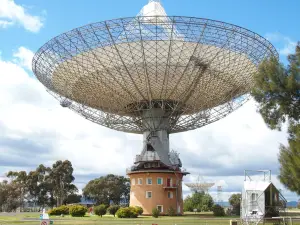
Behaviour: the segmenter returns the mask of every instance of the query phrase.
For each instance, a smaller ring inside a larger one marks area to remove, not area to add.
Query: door
[[[157,208],[161,214],[162,212],[163,214],[163,206],[162,205],[158,205]]]
[[[170,187],[171,185],[171,178],[167,178],[167,187]]]

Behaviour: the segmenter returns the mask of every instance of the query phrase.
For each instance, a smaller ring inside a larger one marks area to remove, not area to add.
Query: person
[[[89,209],[90,217],[93,213],[92,214],[93,211],[93,207],[90,207]]]

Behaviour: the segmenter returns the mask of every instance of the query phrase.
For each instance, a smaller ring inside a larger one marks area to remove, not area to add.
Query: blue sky
[[[115,18],[135,16],[139,11],[147,2],[147,0],[103,0],[93,1],[89,0],[85,1],[62,1],[54,0],[50,1],[30,0],[24,0],[22,1],[15,1],[16,3],[24,6],[30,14],[41,17],[43,26],[38,33],[33,33],[20,28],[20,26],[14,26],[4,30],[0,30],[1,34],[1,41],[0,45],[3,57],[9,57],[12,49],[16,49],[21,45],[35,51],[49,39],[61,33],[86,24]],[[299,21],[298,10],[300,6],[300,2],[296,0],[283,1],[273,0],[266,0],[262,1],[256,0],[227,0],[229,1],[213,0],[208,1],[200,0],[163,0],[162,3],[168,15],[179,15],[199,17],[213,19],[235,24],[249,29],[265,37],[268,33],[278,33],[295,41],[300,36]],[[284,43],[272,43],[280,48]]]
[[[0,178],[9,170],[29,170],[41,163],[49,165],[59,159],[70,159],[74,166],[77,185],[81,188],[88,180],[110,172],[125,175],[125,169],[131,165],[134,155],[140,153],[142,137],[110,130],[85,120],[69,110],[64,109],[47,93],[42,85],[32,76],[31,65],[32,56],[46,41],[61,33],[86,24],[115,18],[135,16],[148,0],[106,0],[90,1],[26,0],[20,1],[0,0]],[[208,181],[212,181],[223,186],[225,201],[231,193],[242,191],[243,169],[272,169],[274,182],[283,189],[276,177],[278,170],[277,154],[279,143],[286,144],[286,132],[270,131],[256,111],[255,103],[252,101],[223,120],[194,131],[171,135],[171,148],[179,150],[184,166],[193,174],[184,178],[186,182],[194,181],[199,173]],[[192,16],[213,19],[235,24],[251,30],[265,37],[272,42],[280,54],[282,61],[286,63],[286,55],[293,52],[297,41],[300,40],[299,15],[300,1],[252,0],[230,0],[226,1],[216,0],[161,0],[168,15]],[[298,200],[296,195],[284,189],[284,193],[288,200]],[[189,193],[188,188],[184,187],[185,196]],[[212,188],[212,194],[216,195],[216,188]]]

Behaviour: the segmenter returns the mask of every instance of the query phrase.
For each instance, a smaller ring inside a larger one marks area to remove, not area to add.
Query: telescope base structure
[[[130,197],[130,206],[139,206],[143,208],[143,215],[152,215],[153,208],[159,209],[161,215],[168,215],[171,208],[176,215],[183,215],[183,206],[182,183],[182,179],[184,175],[188,174],[187,172],[168,170],[141,170],[139,171],[131,171],[127,172],[128,177],[129,176],[131,184]]]

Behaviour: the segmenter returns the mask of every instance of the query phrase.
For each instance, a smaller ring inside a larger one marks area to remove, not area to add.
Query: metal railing
[[[151,155],[145,155],[147,156],[136,155],[135,160],[135,162],[145,162],[154,161],[158,161],[161,159],[155,154]]]

